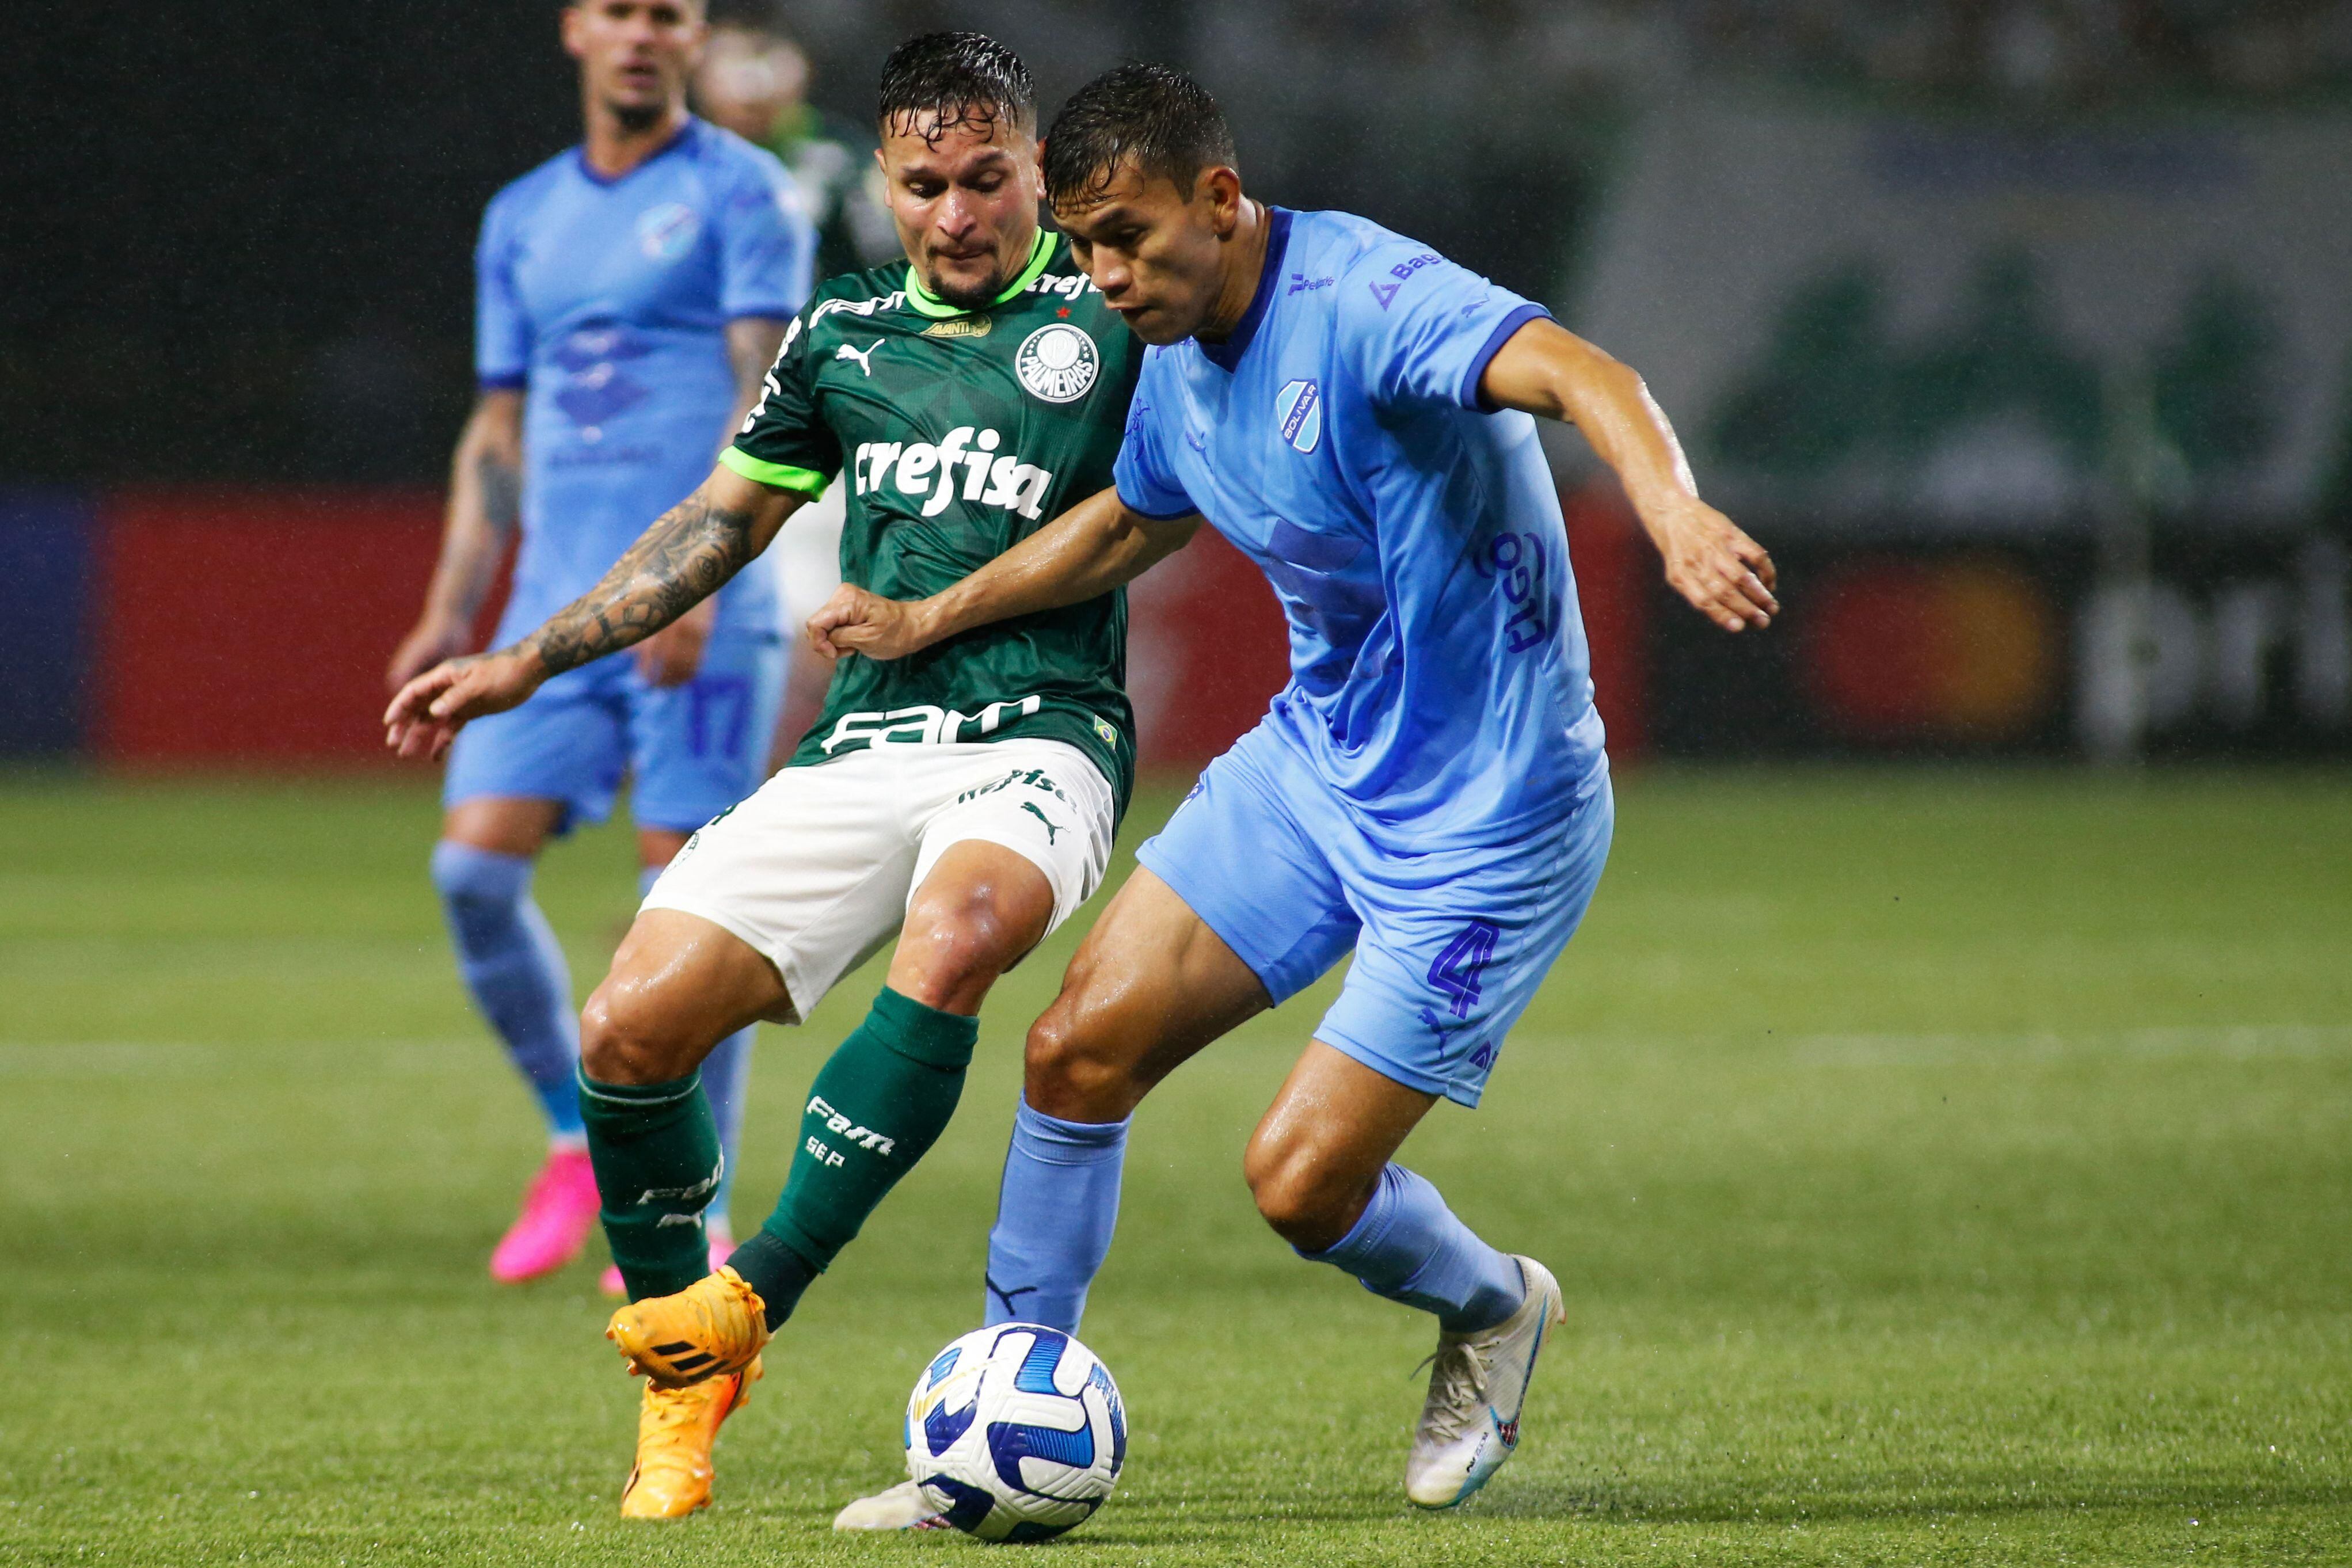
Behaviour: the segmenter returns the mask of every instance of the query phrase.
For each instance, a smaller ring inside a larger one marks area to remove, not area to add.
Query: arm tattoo
[[[650,637],[720,588],[757,552],[751,542],[752,513],[717,506],[697,493],[666,513],[638,540],[595,587],[552,617],[517,646],[517,651],[534,651],[550,675],[580,666]]]
[[[482,500],[482,512],[487,521],[500,531],[510,531],[519,521],[520,496],[520,474],[515,466],[499,454],[486,451],[477,459],[476,471]]]

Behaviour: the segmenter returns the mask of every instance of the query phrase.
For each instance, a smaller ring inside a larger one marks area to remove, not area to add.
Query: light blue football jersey
[[[746,316],[790,320],[810,293],[814,233],[788,174],[772,155],[721,129],[690,118],[675,140],[618,180],[596,174],[575,146],[503,188],[488,205],[477,254],[477,373],[483,388],[527,388],[521,544],[500,640],[524,633],[594,584],[651,522],[704,479],[727,437],[738,388],[724,339],[728,322]],[[719,631],[770,636],[776,626],[772,574],[761,569],[742,574],[720,594]]]
[[[1482,408],[1478,380],[1504,341],[1545,310],[1402,237],[1351,215],[1272,209],[1267,258],[1257,293],[1235,333],[1219,344],[1190,340],[1147,354],[1115,476],[1124,503],[1154,517],[1198,511],[1266,572],[1288,620],[1293,677],[1265,721],[1363,823],[1368,834],[1398,851],[1498,841],[1570,811],[1603,751],[1559,499],[1530,416]]]

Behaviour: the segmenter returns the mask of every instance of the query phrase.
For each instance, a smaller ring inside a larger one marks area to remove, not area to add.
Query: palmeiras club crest
[[[1015,354],[1014,370],[1026,391],[1047,403],[1066,404],[1084,396],[1095,383],[1099,368],[1099,355],[1094,342],[1082,329],[1064,322],[1055,322],[1038,328],[1021,344]]]

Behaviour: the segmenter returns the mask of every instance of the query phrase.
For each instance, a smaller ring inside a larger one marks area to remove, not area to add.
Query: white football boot
[[[938,1529],[948,1527],[946,1518],[928,1501],[917,1482],[909,1479],[873,1495],[852,1501],[837,1513],[832,1527],[838,1531],[875,1531]]]
[[[1526,1300],[1510,1317],[1493,1328],[1465,1334],[1442,1332],[1433,1363],[1428,1394],[1408,1458],[1405,1489],[1412,1503],[1428,1509],[1452,1508],[1476,1493],[1510,1456],[1518,1441],[1520,1415],[1531,1373],[1550,1327],[1565,1321],[1563,1299],[1555,1279],[1539,1262],[1516,1256],[1526,1287]]]

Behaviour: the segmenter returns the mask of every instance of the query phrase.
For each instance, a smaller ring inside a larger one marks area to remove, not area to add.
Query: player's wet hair
[[[1034,131],[1036,122],[1034,89],[1026,67],[1015,52],[983,34],[968,31],[941,31],[921,35],[895,48],[884,63],[878,91],[877,122],[886,134],[910,129],[927,114],[938,117],[926,139],[934,143],[947,132],[963,127],[982,131],[1002,119],[1023,130]]]
[[[1123,162],[1132,160],[1143,179],[1166,178],[1189,195],[1203,168],[1237,165],[1232,133],[1217,101],[1200,83],[1173,67],[1132,62],[1113,68],[1080,88],[1055,118],[1045,142],[1044,177],[1048,200],[1055,205],[1087,202],[1110,184]]]

